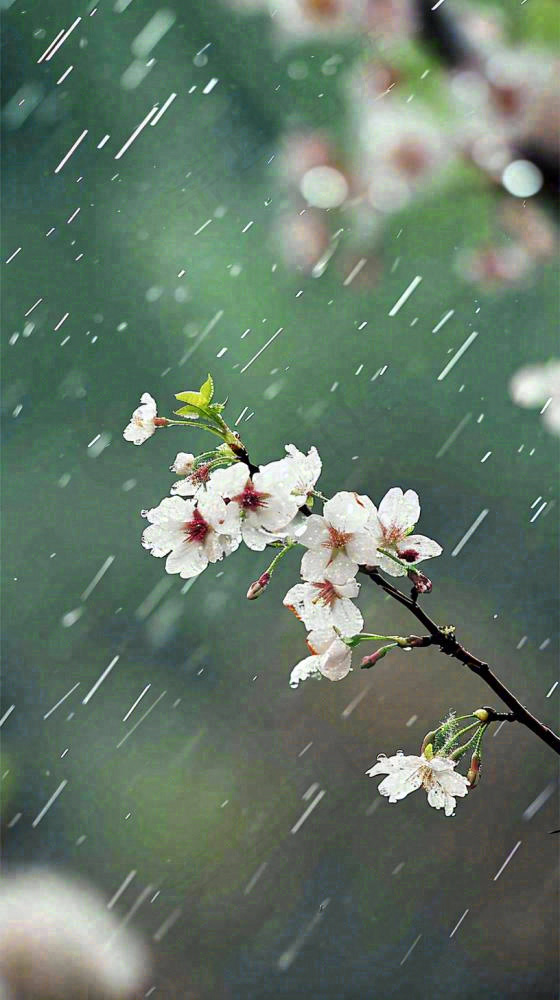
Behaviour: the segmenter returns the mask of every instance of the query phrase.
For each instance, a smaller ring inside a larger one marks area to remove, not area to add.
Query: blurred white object
[[[0,998],[12,1000],[129,1000],[145,984],[148,962],[143,945],[127,928],[121,927],[101,896],[80,880],[45,869],[38,868],[4,875],[0,887]]]
[[[516,404],[525,408],[542,407],[541,412],[544,424],[553,434],[560,435],[560,359],[552,359],[547,364],[526,366],[518,371],[510,381],[510,395]]]

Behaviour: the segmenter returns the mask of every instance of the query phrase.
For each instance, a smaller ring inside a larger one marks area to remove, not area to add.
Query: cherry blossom
[[[299,506],[303,506],[309,496],[313,491],[321,472],[322,463],[316,448],[312,446],[306,455],[297,449],[296,445],[289,444],[284,447],[288,454],[285,458],[268,464],[266,468],[269,474],[277,476],[283,485],[289,486],[290,495],[296,498]]]
[[[416,491],[409,490],[403,493],[402,489],[395,487],[388,491],[377,509],[372,505],[372,513],[368,525],[378,551],[374,561],[384,572],[394,576],[401,576],[407,574],[407,567],[400,564],[378,550],[384,550],[405,563],[415,564],[425,559],[440,555],[443,549],[438,543],[422,535],[411,534],[420,515],[420,504]]]
[[[142,535],[142,545],[157,557],[166,556],[166,572],[177,573],[185,579],[196,576],[206,568],[209,562],[217,562],[237,549],[240,543],[239,516],[219,496],[206,493],[196,501],[175,496],[166,498],[155,508],[144,513],[151,523]]]
[[[347,580],[341,566],[336,561],[325,572],[323,579],[295,585],[285,595],[283,602],[303,623],[308,630],[316,630],[335,625],[344,635],[354,635],[360,632],[363,626],[363,618],[359,610],[349,598],[358,596],[360,586],[355,579]]]
[[[130,421],[123,433],[125,440],[130,441],[136,445],[144,443],[156,431],[157,407],[156,402],[150,394],[146,392],[141,395],[141,405],[134,410]]]
[[[224,469],[218,469],[212,474],[207,493],[229,501],[228,512],[232,518],[236,516],[244,542],[250,549],[262,551],[270,541],[280,537],[275,533],[282,530],[292,521],[298,510],[298,500],[290,495],[293,478],[273,467],[281,463],[271,463],[271,466],[264,466],[252,476],[247,465],[241,462]]]
[[[424,756],[406,756],[400,751],[390,758],[380,755],[378,762],[365,773],[371,777],[382,774],[388,775],[377,788],[381,794],[389,797],[389,803],[395,803],[404,798],[411,792],[423,786],[427,792],[429,805],[437,809],[444,808],[446,817],[453,815],[457,798],[468,794],[469,780],[454,770],[457,762],[448,758],[436,756],[429,759]]]
[[[300,682],[310,677],[317,677],[324,676],[333,681],[341,680],[351,671],[351,649],[340,637],[334,627],[315,629],[308,635],[307,643],[312,655],[299,662],[292,670],[290,678],[290,686],[296,688]]]
[[[554,359],[543,365],[531,365],[518,370],[510,382],[510,393],[513,400],[517,405],[524,407],[532,407],[541,406],[543,422],[551,432],[560,435],[560,360]]]
[[[170,469],[184,477],[173,484],[171,488],[171,494],[186,497],[193,497],[198,495],[201,490],[204,490],[210,479],[211,474],[210,467],[210,462],[201,464],[196,468],[194,468],[194,455],[187,453],[179,453]]]
[[[366,523],[376,509],[368,497],[349,492],[339,492],[324,504],[323,515],[311,515],[307,520],[304,531],[298,537],[299,542],[309,550],[303,557],[301,568],[303,578],[307,581],[323,581],[326,569],[336,562],[337,580],[350,579],[356,575],[359,565],[375,563],[377,559],[375,540],[366,528]]]
[[[37,868],[3,873],[0,895],[0,992],[4,1000],[27,997],[39,1000],[74,997],[102,997],[106,1000],[129,1000],[144,994],[149,966],[147,953],[141,941],[110,912],[103,896],[82,881],[53,869]]]

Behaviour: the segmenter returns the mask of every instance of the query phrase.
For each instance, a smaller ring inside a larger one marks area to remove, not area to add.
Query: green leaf
[[[201,416],[201,412],[199,408],[190,404],[185,406],[174,412],[177,415],[189,418],[198,418]]]
[[[189,391],[177,394],[176,394],[175,398],[186,403],[194,404],[200,406],[200,392],[192,391]]]
[[[206,407],[210,404],[214,393],[214,383],[211,375],[209,373],[207,379],[200,388],[199,397],[200,395],[200,401],[199,405]]]

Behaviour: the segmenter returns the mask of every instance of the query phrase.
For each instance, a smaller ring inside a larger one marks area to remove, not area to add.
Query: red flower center
[[[413,548],[409,548],[402,551],[398,551],[398,554],[401,559],[407,562],[412,563],[416,562],[419,557],[419,552]]]
[[[313,600],[314,604],[320,603],[329,606],[333,606],[338,596],[334,587],[330,581],[323,580],[312,584],[318,591],[317,595]]]
[[[200,466],[191,472],[190,477],[192,483],[198,485],[203,485],[210,479],[210,465],[208,463]]]
[[[191,520],[184,523],[183,528],[189,542],[202,543],[210,530],[210,525],[204,519],[196,507]]]
[[[266,500],[271,496],[269,493],[257,491],[253,483],[248,481],[243,491],[232,499],[239,503],[243,510],[254,510],[267,506]]]
[[[344,532],[335,528],[330,524],[328,524],[329,539],[324,544],[327,548],[340,551],[343,550],[348,542],[352,538],[353,534],[352,532]]]

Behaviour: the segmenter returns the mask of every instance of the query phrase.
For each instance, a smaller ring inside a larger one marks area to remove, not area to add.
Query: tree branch
[[[455,629],[438,626],[416,602],[415,598],[407,596],[383,578],[378,568],[373,566],[362,566],[359,571],[367,576],[386,593],[409,610],[414,616],[426,628],[433,640],[445,654],[457,659],[482,679],[511,710],[511,715],[493,712],[493,721],[516,721],[524,725],[560,755],[560,738],[525,708],[518,699],[493,672],[488,664],[474,655],[458,642],[455,636]]]

